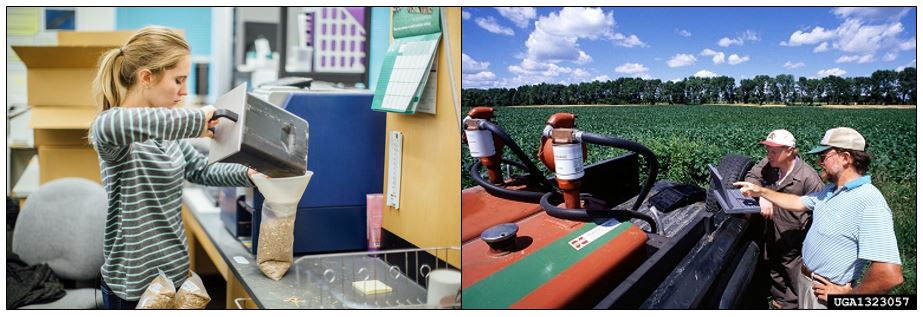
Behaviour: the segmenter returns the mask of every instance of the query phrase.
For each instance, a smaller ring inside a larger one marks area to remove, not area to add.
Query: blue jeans
[[[103,309],[135,309],[138,304],[138,301],[129,301],[122,299],[112,292],[104,281],[100,281],[103,300]]]

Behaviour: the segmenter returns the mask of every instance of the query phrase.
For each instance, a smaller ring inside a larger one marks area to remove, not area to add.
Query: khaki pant
[[[773,299],[779,302],[784,309],[794,309],[798,307],[797,279],[800,274],[800,268],[802,264],[801,249],[810,217],[805,213],[796,213],[775,207],[774,214],[774,219],[767,221],[767,226],[765,234],[765,241],[764,256],[769,270],[770,284],[770,293]]]
[[[813,278],[802,273],[799,270],[797,282],[798,288],[799,309],[827,309],[826,301],[821,301],[815,294],[813,290],[813,285],[819,282],[814,282]]]

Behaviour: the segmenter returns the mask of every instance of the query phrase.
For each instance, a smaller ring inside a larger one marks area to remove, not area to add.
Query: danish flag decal
[[[573,248],[578,251],[604,235],[618,227],[618,226],[622,224],[615,219],[610,219],[587,232],[569,241],[569,245]]]

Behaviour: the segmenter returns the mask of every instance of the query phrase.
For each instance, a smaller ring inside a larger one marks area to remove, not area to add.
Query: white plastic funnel
[[[263,195],[268,203],[282,205],[294,204],[298,203],[304,193],[305,189],[313,175],[313,171],[306,171],[305,175],[292,177],[278,178],[271,178],[261,173],[252,175],[251,179]]]

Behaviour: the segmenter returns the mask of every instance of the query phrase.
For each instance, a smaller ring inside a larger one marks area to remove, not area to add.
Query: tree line
[[[680,81],[662,81],[658,79],[620,78],[603,82],[597,81],[566,85],[545,83],[521,86],[516,88],[464,89],[462,93],[463,106],[470,107],[483,105],[496,106],[541,105],[643,104],[757,104],[818,105],[822,104],[873,105],[916,104],[916,69],[909,67],[900,71],[888,70],[879,70],[866,77],[841,77],[832,75],[822,78],[799,77],[796,81],[792,75],[782,74],[777,76],[759,75],[751,79],[743,79],[738,83],[730,76],[707,77],[687,77]]]

